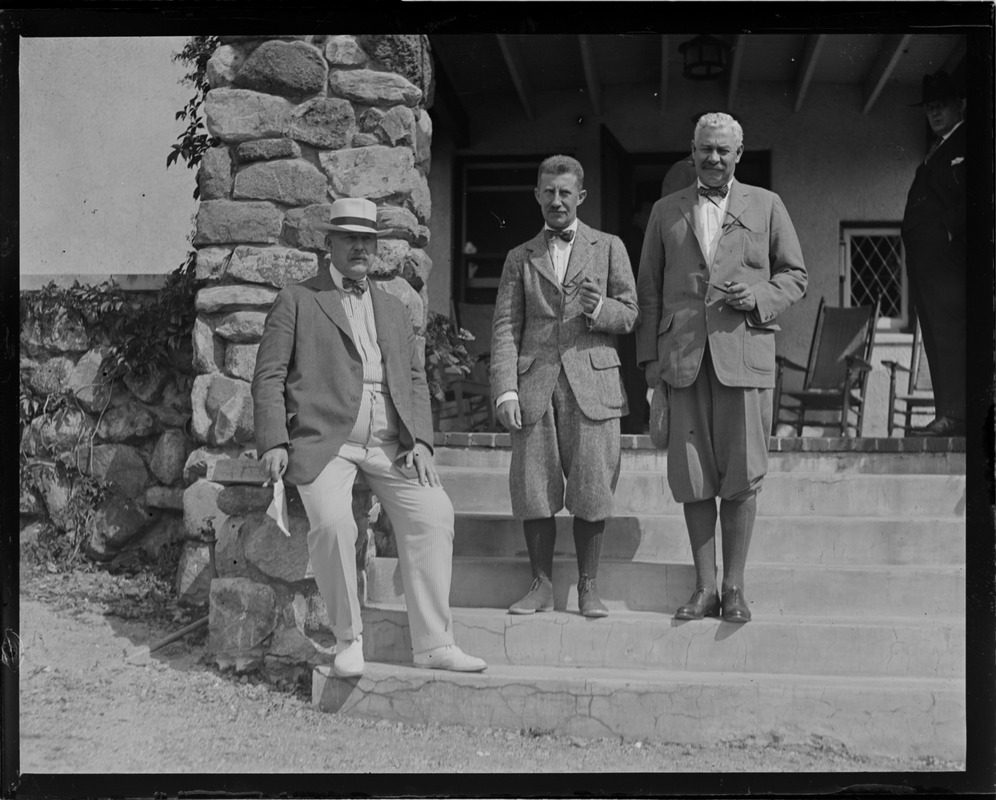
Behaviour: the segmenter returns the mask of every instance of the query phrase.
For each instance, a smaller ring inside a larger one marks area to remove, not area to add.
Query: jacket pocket
[[[517,374],[521,375],[528,371],[534,362],[535,360],[535,355],[527,355],[525,356],[520,356],[517,361]]]
[[[744,327],[744,360],[746,368],[754,372],[773,373],[775,368],[775,332],[777,326],[771,328],[772,322],[765,326],[755,325],[748,322]]]
[[[660,335],[667,332],[672,326],[674,318],[674,313],[670,313],[662,316],[657,333]]]
[[[742,234],[742,261],[744,266],[754,269],[763,269],[769,267],[768,256],[768,234],[764,232],[759,232],[744,230]]]
[[[596,370],[602,370],[619,367],[621,362],[617,352],[613,349],[597,349],[590,351],[589,355],[592,368]]]

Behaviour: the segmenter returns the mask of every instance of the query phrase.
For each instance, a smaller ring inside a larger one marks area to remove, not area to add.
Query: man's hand
[[[264,470],[268,477],[268,482],[274,483],[281,478],[286,470],[288,463],[288,452],[286,447],[281,445],[273,448],[265,452],[260,460]]]
[[[585,313],[589,314],[593,313],[601,299],[601,291],[598,285],[590,278],[586,277],[580,286],[579,295],[582,306]]]
[[[405,461],[406,468],[410,468],[414,464],[417,472],[420,485],[440,486],[441,482],[434,464],[434,459],[432,454],[424,443],[418,442],[413,449],[407,455]]]
[[[497,416],[500,423],[509,431],[513,430],[517,431],[521,429],[521,413],[519,404],[517,399],[510,399],[503,402],[497,409]]]
[[[738,310],[746,312],[752,311],[756,306],[756,301],[753,291],[748,284],[740,283],[732,283],[727,286],[726,304],[731,307]]]
[[[659,385],[662,379],[662,370],[659,362],[657,361],[647,362],[645,366],[645,375],[647,384],[649,388],[654,389]]]

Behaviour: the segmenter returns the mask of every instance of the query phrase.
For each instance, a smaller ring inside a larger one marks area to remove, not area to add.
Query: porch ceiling
[[[659,93],[661,113],[667,112],[668,86],[682,79],[683,58],[678,47],[693,37],[689,34],[637,34],[445,34],[429,36],[439,75],[437,101],[449,106],[447,116],[459,134],[460,119],[465,117],[464,105],[473,95],[516,95],[524,117],[534,119],[537,94],[553,90],[586,91],[596,114],[602,113],[602,93],[616,86],[652,84]],[[862,112],[869,112],[887,84],[898,84],[919,87],[923,74],[941,69],[956,71],[966,55],[965,37],[961,34],[883,33],[826,34],[789,33],[716,35],[732,47],[729,75],[721,79],[726,89],[728,108],[735,110],[738,92],[745,82],[787,83],[796,111],[801,109],[813,84],[828,83],[861,86]]]

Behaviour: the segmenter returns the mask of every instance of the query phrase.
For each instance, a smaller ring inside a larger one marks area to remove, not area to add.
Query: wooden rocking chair
[[[873,367],[870,361],[881,300],[871,307],[831,308],[821,298],[807,366],[803,367],[782,356],[776,356],[777,366],[772,435],[780,423],[792,424],[800,437],[808,416],[819,412],[825,421],[827,411],[839,415],[840,436],[860,436],[863,418],[868,377]],[[788,390],[782,385],[786,368],[804,373],[802,390]]]
[[[494,305],[457,303],[455,316],[457,325],[473,334],[474,339],[464,344],[474,362],[470,375],[456,376],[446,385],[447,395],[451,392],[460,429],[465,431],[484,430],[497,431],[496,411],[491,400],[489,372]]]
[[[895,419],[897,414],[903,414],[902,428],[904,435],[909,435],[914,426],[914,415],[926,415],[928,423],[934,412],[934,398],[930,373],[923,346],[922,332],[918,321],[915,326],[909,367],[892,360],[881,361],[890,370],[890,382],[888,406],[887,431],[890,437],[897,426]],[[901,393],[898,389],[899,372],[909,373],[909,378],[905,393]]]

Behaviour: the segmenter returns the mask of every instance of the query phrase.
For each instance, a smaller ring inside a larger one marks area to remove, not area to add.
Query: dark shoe
[[[751,613],[748,607],[741,589],[734,586],[723,591],[722,596],[722,608],[721,613],[723,621],[740,624],[748,622],[751,618]]]
[[[552,581],[544,576],[535,578],[528,593],[521,599],[510,606],[509,612],[513,614],[531,614],[535,612],[552,611],[554,607],[553,600],[553,590]]]
[[[595,579],[582,576],[579,581],[578,585],[579,609],[582,616],[592,618],[608,617],[609,611],[599,598],[595,583]]]
[[[965,436],[966,430],[965,423],[951,417],[939,416],[926,426],[912,430],[910,435],[917,436],[959,437]]]
[[[675,619],[684,620],[699,620],[707,616],[716,617],[720,615],[721,606],[719,596],[716,591],[702,588],[697,588],[687,603],[678,608],[674,615]]]

